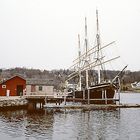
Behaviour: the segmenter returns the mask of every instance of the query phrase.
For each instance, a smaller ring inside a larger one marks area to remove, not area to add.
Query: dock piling
[[[88,106],[90,103],[90,90],[88,88]]]

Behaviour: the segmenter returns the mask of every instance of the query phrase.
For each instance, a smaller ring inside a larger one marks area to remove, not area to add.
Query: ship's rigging
[[[89,45],[87,31],[87,18],[85,18],[85,33],[84,46],[85,50],[82,54],[81,49],[80,35],[78,35],[78,58],[76,58],[73,62],[75,63],[69,68],[76,70],[70,74],[67,79],[67,81],[68,81],[78,76],[79,77],[78,84],[78,90],[81,90],[82,86],[82,79],[83,75],[82,75],[85,71],[85,88],[88,89],[89,87],[89,79],[89,70],[95,71],[93,72],[97,71],[97,80],[94,79],[94,83],[93,80],[92,83],[96,84],[100,84],[105,82],[106,79],[103,73],[102,75],[101,72],[105,71],[105,64],[109,62],[119,58],[121,56],[117,56],[107,60],[104,59],[105,57],[102,52],[102,50],[109,46],[110,46],[116,42],[114,41],[113,41],[106,45],[102,46],[101,43],[100,32],[99,27],[98,10],[96,10],[96,41],[96,45],[91,48],[89,48]]]

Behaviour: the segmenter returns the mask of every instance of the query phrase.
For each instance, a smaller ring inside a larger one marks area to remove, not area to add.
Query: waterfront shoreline
[[[100,104],[93,104],[87,105],[89,104],[84,105],[86,104],[78,105],[57,105],[47,106],[47,103],[43,108],[47,109],[45,108],[52,108],[56,109],[56,108],[60,109],[58,108],[69,109],[77,109],[92,110],[109,109],[124,108],[140,108],[140,104],[133,104],[127,103],[129,104],[102,104],[104,105]],[[0,97],[0,110],[12,110],[23,109],[27,109],[28,104],[27,100],[23,97],[15,96],[11,96],[13,97]]]
[[[8,97],[4,96],[6,97],[3,96],[1,97],[0,98],[0,110],[9,110],[13,109],[11,110],[16,109],[20,109],[27,108],[27,103],[26,99],[23,98],[25,97],[15,96],[10,96]]]

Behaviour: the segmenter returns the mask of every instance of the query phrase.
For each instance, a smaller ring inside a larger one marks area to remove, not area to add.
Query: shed
[[[54,86],[51,84],[46,80],[40,79],[31,79],[29,80],[28,78],[26,85],[26,95],[53,95],[54,93],[53,94]]]
[[[14,76],[6,80],[1,81],[0,84],[0,96],[19,96],[23,95],[24,90],[25,92],[26,86],[26,80],[22,77],[17,75],[15,76]]]

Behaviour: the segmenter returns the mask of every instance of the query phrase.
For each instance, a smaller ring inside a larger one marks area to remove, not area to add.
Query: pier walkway
[[[45,95],[27,95],[23,97],[28,101],[29,107],[34,108],[36,108],[37,104],[40,104],[40,108],[48,107],[51,108],[49,107],[58,108],[62,108],[71,109],[69,108],[76,109],[81,109],[79,108],[88,109],[105,109],[110,108],[108,109],[115,108],[133,108],[137,107],[140,108],[140,104],[118,104],[120,103],[116,104],[87,104],[88,103],[88,99],[74,98],[69,98],[71,97],[67,98],[66,96],[59,97],[61,96],[55,97],[52,95],[47,96]],[[73,105],[75,104],[68,105],[68,102],[74,102],[72,103],[79,102],[82,104],[78,105]],[[90,99],[90,101],[93,101],[102,100],[104,99]],[[120,101],[117,99],[112,99],[115,101]],[[109,100],[113,100],[111,99],[106,99]],[[51,106],[49,105],[52,104]]]
[[[106,101],[106,105],[107,103],[107,101],[111,100],[115,101],[119,101],[119,99],[108,98],[100,99],[86,99],[78,98],[70,97],[63,95],[65,96],[61,96],[57,95],[59,96],[47,95],[28,95],[24,96],[25,99],[32,102],[37,102],[50,103],[54,103],[54,101],[57,105],[57,103],[62,104],[60,103],[65,102],[66,105],[66,102],[76,102],[87,103],[88,105],[88,101]],[[90,102],[89,103],[90,105]]]
[[[140,104],[97,104],[87,104],[87,99],[69,98],[65,97],[67,96],[59,97],[58,95],[58,97],[42,95],[27,95],[25,96],[10,96],[8,97],[4,96],[0,96],[0,107],[1,109],[7,107],[15,107],[26,106],[26,105],[30,108],[37,108],[37,106],[38,104],[39,108],[50,107],[57,108],[74,109],[101,109],[124,108],[140,108]],[[82,104],[75,104],[75,102],[79,102]],[[68,102],[74,102],[69,104]],[[94,99],[97,100],[101,100],[99,99]],[[91,100],[93,100],[92,98]],[[51,107],[50,105],[51,103]]]

